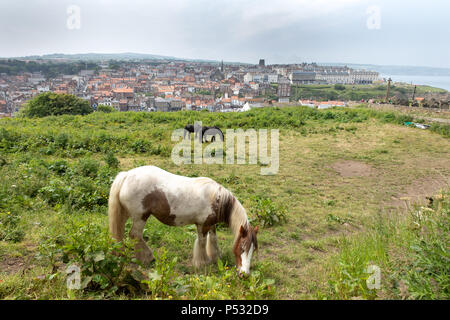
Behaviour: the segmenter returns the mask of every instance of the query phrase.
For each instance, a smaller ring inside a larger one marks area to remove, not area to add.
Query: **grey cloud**
[[[59,52],[64,53],[99,52],[129,52],[150,53],[191,58],[220,59],[231,61],[256,62],[260,58],[266,58],[268,63],[296,62],[302,61],[424,65],[450,67],[449,55],[450,45],[447,40],[450,34],[447,18],[450,14],[450,3],[444,0],[427,1],[407,0],[392,1],[382,0],[365,1],[351,0],[280,0],[276,1],[260,0],[231,0],[227,1],[183,0],[152,1],[136,0],[121,1],[115,0],[90,1],[86,0],[2,0],[0,4],[0,56],[18,56]],[[67,15],[66,8],[73,3],[81,8],[81,30],[68,30],[66,26]],[[381,7],[381,30],[369,30],[366,25],[367,17],[366,10],[371,4]]]

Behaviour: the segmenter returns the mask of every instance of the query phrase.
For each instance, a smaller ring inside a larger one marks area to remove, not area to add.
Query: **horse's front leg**
[[[207,233],[203,233],[203,226],[201,225],[197,225],[197,239],[196,239],[194,244],[193,261],[193,265],[197,268],[202,266],[208,263],[209,259],[206,250],[207,237]]]
[[[215,263],[216,263],[219,257],[219,247],[218,247],[216,231],[216,226],[214,225],[209,231],[207,235],[207,238],[206,251],[210,262]]]
[[[138,240],[135,246],[135,250],[136,258],[142,262],[142,263],[147,264],[154,260],[153,254],[151,250],[147,245],[143,238],[143,231],[146,223],[146,219],[142,218],[133,218],[133,223],[132,227],[130,231],[130,238]]]

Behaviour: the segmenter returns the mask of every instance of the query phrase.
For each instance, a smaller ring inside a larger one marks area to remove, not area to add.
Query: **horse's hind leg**
[[[198,268],[208,263],[209,261],[208,254],[207,256],[206,250],[207,234],[204,234],[202,228],[203,230],[203,225],[197,225],[197,238],[194,244],[193,263],[194,267]]]
[[[217,240],[216,230],[216,226],[214,225],[210,230],[207,235],[206,251],[210,262],[216,263],[219,256],[219,250]]]
[[[153,253],[147,245],[143,238],[143,231],[146,223],[146,219],[142,218],[133,218],[133,223],[132,227],[130,231],[130,237],[133,239],[137,239],[138,241],[135,247],[136,254],[136,258],[142,262],[142,263],[147,264],[154,260]]]

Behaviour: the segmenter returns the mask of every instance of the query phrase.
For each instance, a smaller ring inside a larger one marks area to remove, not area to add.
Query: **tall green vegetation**
[[[330,298],[349,299],[356,297],[367,299],[384,298],[421,299],[450,299],[450,193],[445,193],[435,197],[433,205],[417,208],[411,211],[408,216],[385,217],[380,216],[369,224],[365,233],[352,238],[345,238],[340,241],[341,251],[332,263],[330,281]],[[376,266],[380,268],[380,287],[368,286],[367,282],[372,275],[373,270],[367,269],[371,266]]]
[[[39,95],[27,102],[22,112],[23,115],[27,117],[36,117],[55,116],[67,114],[72,115],[85,115],[93,112],[93,111],[88,101],[82,99],[70,94],[58,94],[51,92],[47,92]]]

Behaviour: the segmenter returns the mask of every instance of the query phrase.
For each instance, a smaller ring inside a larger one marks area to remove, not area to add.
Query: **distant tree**
[[[82,99],[70,94],[58,94],[51,92],[47,92],[39,95],[27,102],[21,112],[26,117],[42,117],[54,115],[62,115],[66,114],[77,115],[85,115],[94,112],[88,101]]]
[[[336,90],[342,91],[346,89],[344,85],[340,84],[335,84],[334,87],[335,91]]]
[[[116,111],[113,107],[105,105],[98,105],[97,110],[99,112],[110,113]]]

